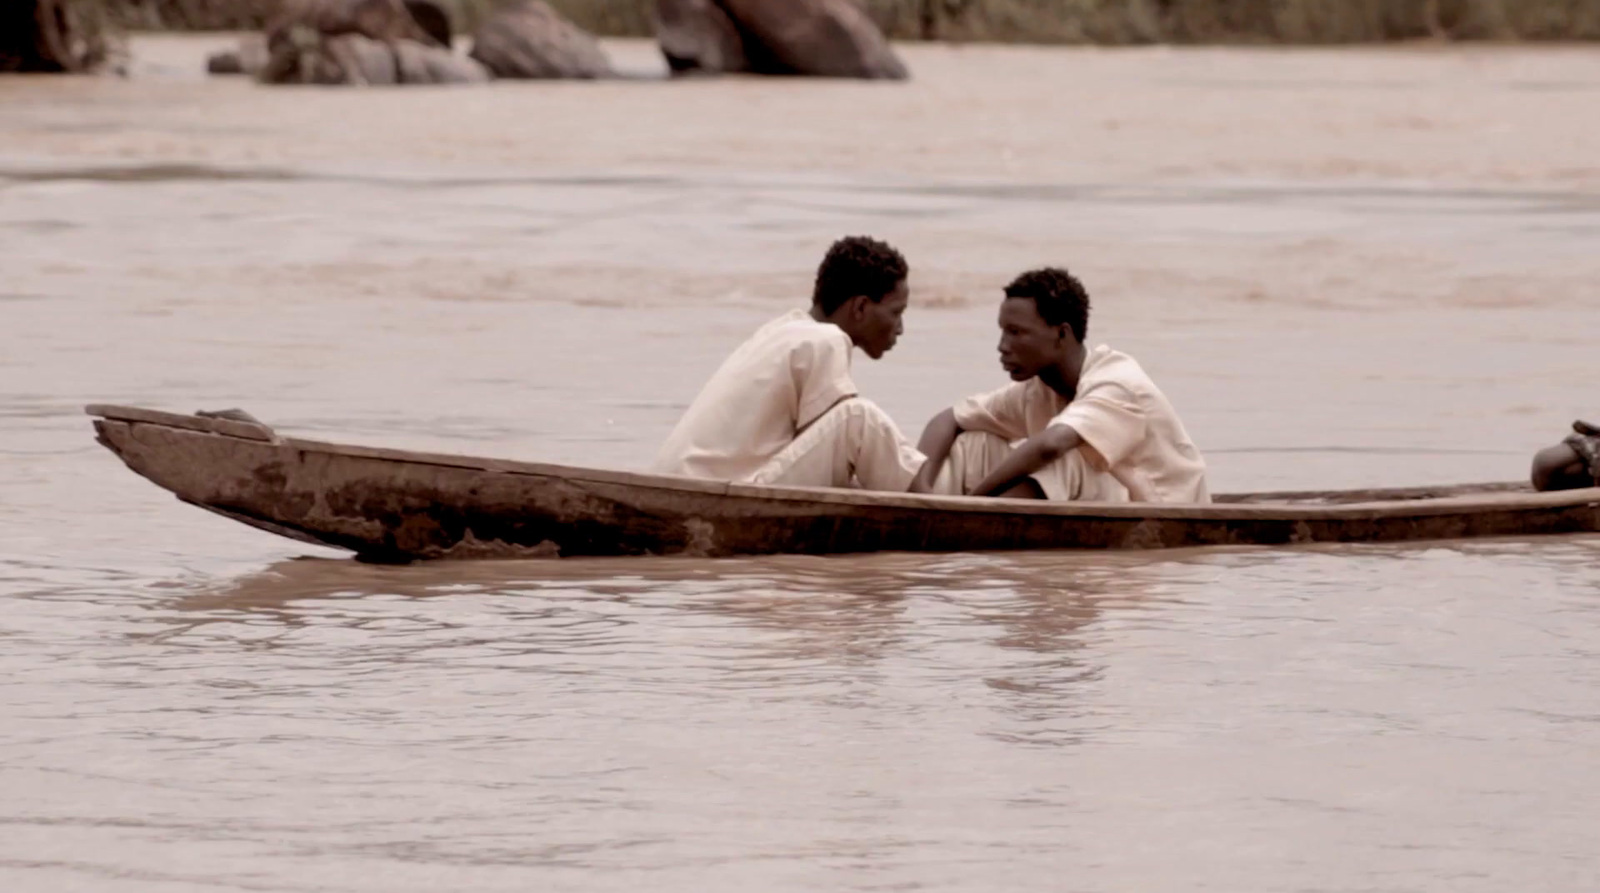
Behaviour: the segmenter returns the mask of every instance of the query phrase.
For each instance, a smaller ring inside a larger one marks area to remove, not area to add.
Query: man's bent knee
[[[888,419],[887,414],[872,401],[861,397],[847,397],[836,402],[801,430],[808,430],[825,420]]]
[[[1539,451],[1533,460],[1530,477],[1533,487],[1540,491],[1576,489],[1594,486],[1594,479],[1578,451],[1564,443]]]

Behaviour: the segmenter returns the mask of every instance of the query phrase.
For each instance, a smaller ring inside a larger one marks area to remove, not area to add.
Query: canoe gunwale
[[[209,418],[192,415],[188,416],[143,408],[102,404],[91,404],[85,407],[86,414],[109,420],[154,424],[206,433],[212,433],[260,442],[275,443],[279,440],[271,429],[264,425],[222,418]]]
[[[1208,504],[1169,504],[1085,502],[1050,502],[1037,500],[899,493],[814,487],[769,486],[511,460],[489,459],[285,438],[280,441],[283,447],[327,454],[525,476],[561,479],[573,483],[601,484],[777,503],[804,503],[840,506],[886,507],[943,512],[1036,515],[1076,518],[1124,518],[1233,520],[1282,519],[1294,520],[1379,518],[1420,514],[1437,515],[1526,506],[1557,507],[1600,503],[1600,488],[1549,492],[1496,492],[1477,495],[1324,504],[1212,502]]]

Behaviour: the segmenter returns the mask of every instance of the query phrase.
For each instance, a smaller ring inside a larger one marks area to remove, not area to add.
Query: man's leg
[[[947,459],[933,482],[931,492],[946,495],[965,495],[1005,460],[1013,447],[1005,439],[990,433],[967,431],[958,435],[952,445]],[[1026,496],[1030,494],[1020,493],[1009,493],[1004,495]]]
[[[1080,450],[1073,450],[1061,459],[1041,469],[1010,490],[999,495],[1006,498],[1030,498],[1063,501],[1127,502],[1127,490],[1107,473],[1096,471]],[[1007,440],[993,434],[969,431],[959,435],[951,448],[950,455],[933,484],[932,492],[950,495],[965,495],[1011,455],[1013,447]]]
[[[858,484],[863,489],[904,493],[925,458],[906,440],[890,418],[870,400],[852,398],[840,402],[809,426],[749,479],[749,483],[797,486],[850,487]]]
[[[1074,449],[1058,460],[1044,467],[1033,475],[1044,490],[1045,498],[1056,501],[1107,502],[1129,502],[1129,496],[1125,487],[1108,473],[1096,470],[1082,449]]]

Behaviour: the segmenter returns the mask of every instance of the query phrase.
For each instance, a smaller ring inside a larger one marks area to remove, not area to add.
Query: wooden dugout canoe
[[[1521,484],[1219,496],[1213,505],[1062,503],[749,485],[605,470],[363,447],[281,437],[263,424],[92,404],[98,440],[138,473],[190,503],[284,537],[351,550],[374,561],[485,557],[674,554],[704,555],[1049,549],[1119,549],[1330,542],[1384,542],[1600,531],[1600,488],[1538,494]]]

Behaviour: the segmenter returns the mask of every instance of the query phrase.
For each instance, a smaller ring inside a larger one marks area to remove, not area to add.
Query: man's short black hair
[[[826,314],[832,314],[853,297],[863,294],[878,303],[907,277],[908,269],[905,259],[896,249],[881,241],[866,236],[850,236],[838,240],[830,247],[817,271],[812,302]]]
[[[1063,268],[1046,267],[1024,272],[1003,289],[1007,298],[1027,298],[1033,300],[1040,316],[1050,325],[1068,325],[1079,342],[1083,343],[1086,335],[1090,305],[1089,295],[1080,281]]]

